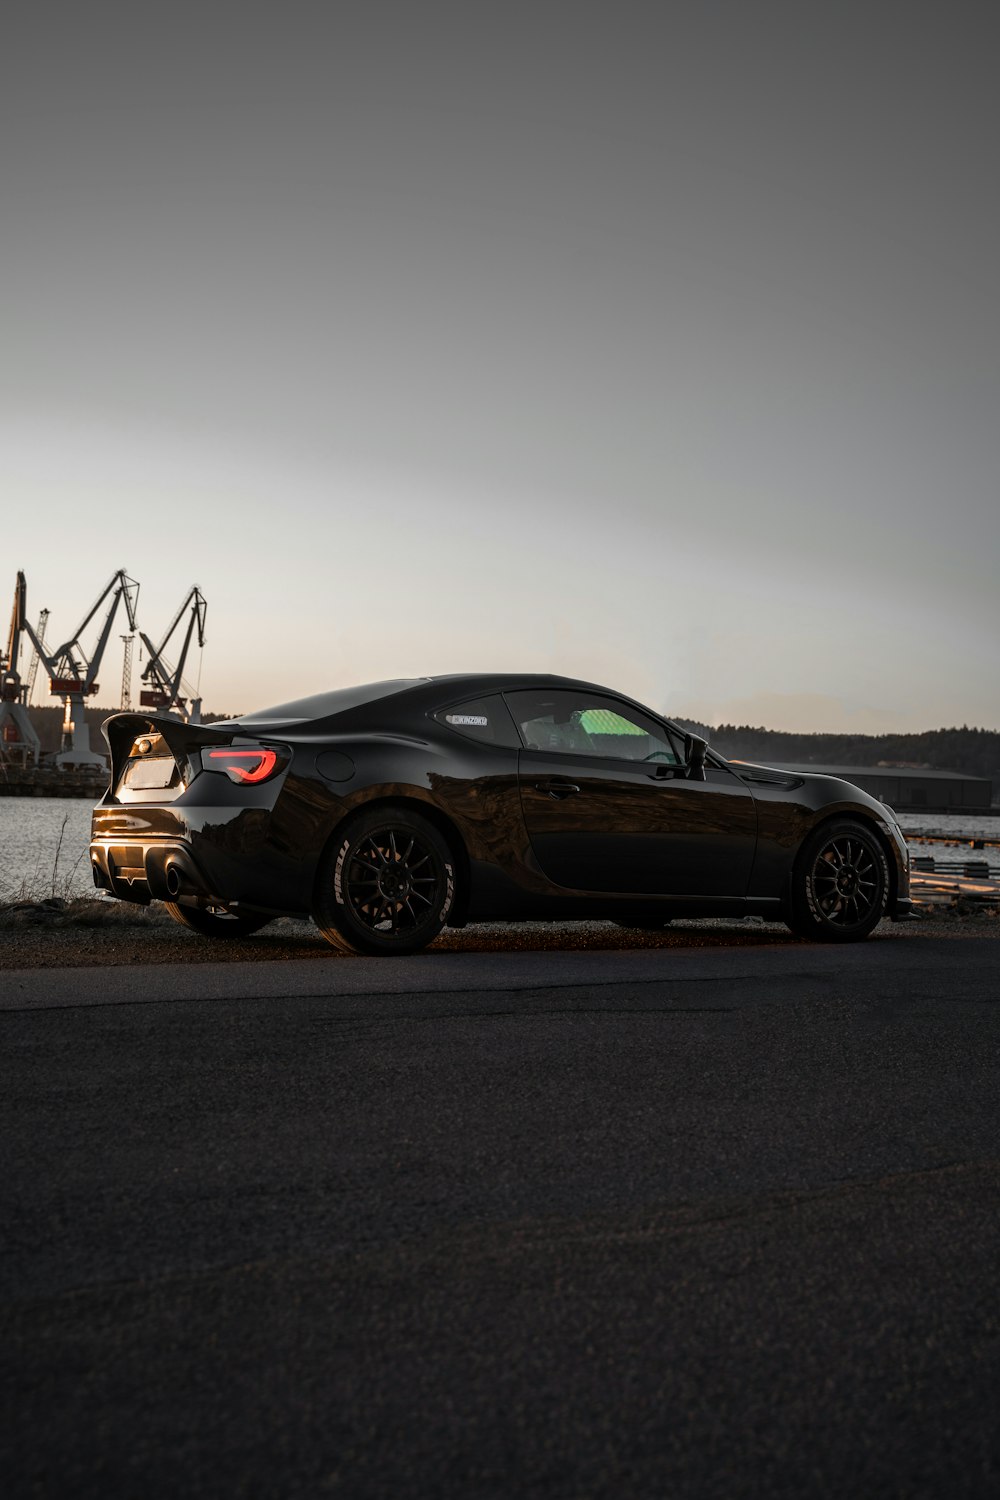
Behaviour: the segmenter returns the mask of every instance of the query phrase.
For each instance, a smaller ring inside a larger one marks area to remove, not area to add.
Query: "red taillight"
[[[275,750],[266,747],[214,749],[208,751],[208,759],[213,763],[210,768],[225,772],[233,782],[241,784],[255,784],[268,780],[275,772],[279,757]]]

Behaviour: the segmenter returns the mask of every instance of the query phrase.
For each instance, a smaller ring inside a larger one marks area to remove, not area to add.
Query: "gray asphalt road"
[[[788,945],[624,953],[435,954],[408,961],[176,966],[7,973],[0,1008],[3,1210],[3,1473],[12,1496],[750,1496],[996,1495],[1000,1480],[999,1204],[1000,944],[927,939],[837,950]]]

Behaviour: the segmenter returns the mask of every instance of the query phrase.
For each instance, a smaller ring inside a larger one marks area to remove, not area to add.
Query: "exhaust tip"
[[[173,897],[177,896],[181,893],[182,883],[180,872],[175,864],[170,864],[167,868],[165,874],[165,884],[169,895]]]

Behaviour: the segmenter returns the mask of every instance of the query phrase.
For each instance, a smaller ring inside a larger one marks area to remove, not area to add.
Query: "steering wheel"
[[[653,761],[663,761],[672,764],[678,764],[672,752],[665,750],[656,750],[643,758],[643,763]]]

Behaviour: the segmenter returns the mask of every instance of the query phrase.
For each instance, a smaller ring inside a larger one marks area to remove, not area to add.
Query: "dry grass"
[[[73,896],[81,865],[88,852],[86,846],[70,866],[63,858],[64,837],[68,818],[64,816],[51,863],[42,864],[42,852],[38,854],[33,870],[16,884],[0,881],[0,928],[47,927],[82,927],[157,926],[170,923],[171,919],[161,906],[144,907],[134,903],[123,902],[102,894],[84,897]]]
[[[37,853],[33,870],[16,884],[5,880],[0,870],[0,912],[18,904],[40,904],[47,901],[71,902],[71,893],[78,879],[81,865],[88,855],[88,846],[84,847],[70,866],[64,859],[63,849],[68,816],[64,816],[61,824],[54,854],[50,865],[47,860],[44,864],[42,850]]]
[[[54,928],[92,928],[151,927],[172,926],[172,920],[161,904],[155,903],[147,907],[134,903],[99,897],[71,898],[47,897],[40,900],[18,898],[0,903],[0,929],[33,927]]]

